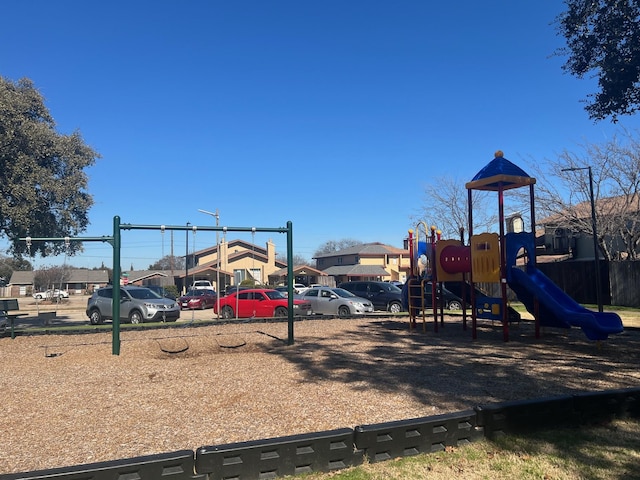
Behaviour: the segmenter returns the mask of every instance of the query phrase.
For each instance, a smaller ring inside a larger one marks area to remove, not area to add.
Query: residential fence
[[[154,480],[159,478],[176,480],[191,479],[215,480],[230,479],[242,480],[271,478],[314,472],[329,472],[361,464],[366,460],[376,462],[419,454],[440,452],[451,446],[461,446],[484,438],[493,439],[502,434],[517,434],[535,430],[602,423],[617,418],[640,418],[640,387],[634,388],[583,393],[533,400],[507,402],[477,406],[471,410],[435,416],[339,429],[315,433],[205,447],[126,459],[30,472],[0,475],[0,480],[27,480],[46,479],[69,480],[120,480],[125,479]]]
[[[602,298],[603,305],[611,305],[633,307],[640,308],[640,261],[599,261]],[[566,261],[553,263],[538,264],[538,268],[573,299],[579,303],[597,304],[597,299],[595,265],[595,261]]]
[[[610,305],[640,308],[640,261],[599,261],[602,299],[603,305]],[[597,304],[597,287],[595,269],[595,261],[568,261],[537,264],[537,268],[555,284],[577,302],[581,304]],[[500,297],[500,285],[496,283],[483,283],[478,285],[482,290],[493,296]],[[514,293],[509,290],[508,295],[510,301],[519,301]]]

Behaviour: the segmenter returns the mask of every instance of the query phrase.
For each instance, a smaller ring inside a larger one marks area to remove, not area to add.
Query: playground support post
[[[121,304],[120,291],[120,284],[121,270],[120,259],[121,241],[120,220],[120,216],[114,216],[113,221],[113,252],[112,305],[112,355],[120,355],[120,308]]]

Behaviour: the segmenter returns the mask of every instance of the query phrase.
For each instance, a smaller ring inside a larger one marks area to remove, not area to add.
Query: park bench
[[[26,316],[28,313],[11,313],[14,312],[19,311],[18,299],[0,299],[0,311],[2,311],[9,322],[11,334],[11,338],[15,338],[14,325],[15,319],[21,316]]]

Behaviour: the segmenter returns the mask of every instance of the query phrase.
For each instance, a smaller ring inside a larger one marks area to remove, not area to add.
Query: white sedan
[[[345,317],[353,315],[358,315],[373,312],[374,310],[372,303],[367,299],[359,297],[344,289],[338,288],[322,287],[308,288],[299,298],[309,301],[311,304],[312,312],[316,314],[322,314],[337,315],[341,317]]]
[[[69,298],[69,294],[68,291],[59,289],[50,289],[43,292],[38,292],[33,294],[33,298],[37,299],[64,298]]]

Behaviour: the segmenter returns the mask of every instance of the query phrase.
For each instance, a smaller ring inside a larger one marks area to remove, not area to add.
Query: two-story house
[[[316,261],[316,268],[335,278],[336,284],[343,282],[356,280],[393,281],[405,282],[409,273],[410,267],[409,251],[380,243],[366,243],[314,257]]]
[[[275,245],[271,240],[267,240],[265,248],[239,239],[227,241],[223,238],[219,245],[219,252],[217,245],[193,253],[193,265],[176,277],[181,284],[187,274],[187,285],[191,284],[193,280],[210,280],[217,291],[224,291],[227,286],[240,284],[243,280],[252,280],[260,284],[267,283],[270,275],[286,266],[286,263],[277,260]],[[215,285],[219,274],[220,280],[220,286]]]

